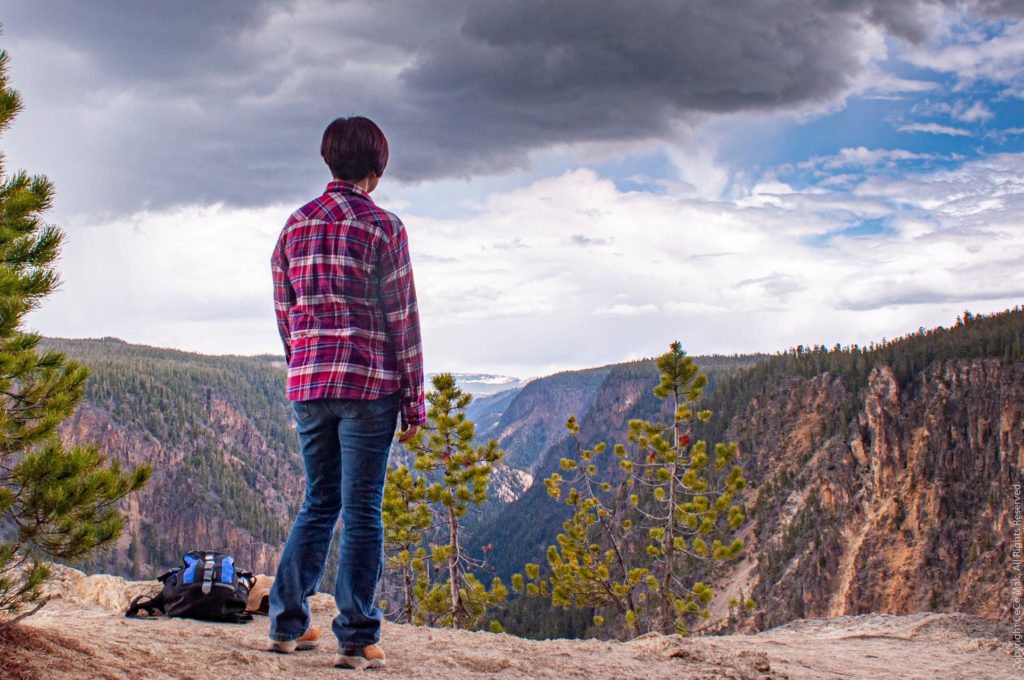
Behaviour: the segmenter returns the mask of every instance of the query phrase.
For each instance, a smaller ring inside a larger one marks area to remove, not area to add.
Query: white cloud
[[[865,343],[925,326],[949,323],[964,307],[984,313],[1019,303],[1024,284],[1019,254],[1024,251],[1024,154],[1004,154],[942,170],[898,178],[878,175],[859,182],[853,192],[827,190],[822,186],[801,190],[769,178],[752,193],[733,201],[621,190],[589,170],[577,170],[490,195],[472,215],[439,219],[405,211],[420,296],[428,367],[432,370],[480,370],[513,375],[532,375],[656,354],[676,338],[692,353],[772,351],[802,343]],[[279,345],[271,309],[268,258],[287,206],[242,211],[217,206],[153,213],[91,226],[71,224],[62,268],[67,284],[32,320],[45,333],[69,336],[117,335],[135,341],[222,353],[277,352]],[[865,220],[882,220],[889,226],[880,233],[847,232]],[[851,151],[848,162],[883,163],[888,154]],[[495,243],[516,243],[515,248],[494,248]]]
[[[853,165],[870,166],[892,161],[898,161],[917,160],[929,158],[931,155],[912,152],[901,149],[874,149],[870,150],[863,147],[845,148],[840,150],[835,160],[825,161],[825,167],[831,169]]]
[[[933,81],[902,78],[890,73],[884,72],[877,68],[873,68],[867,72],[864,78],[866,85],[864,89],[866,97],[882,99],[901,99],[903,94],[917,94],[936,90],[940,85]]]
[[[961,90],[981,80],[1006,86],[1010,93],[1018,93],[1024,82],[1024,20],[1006,21],[997,34],[991,36],[975,30],[961,22],[953,22],[947,28],[947,33],[939,38],[944,46],[923,45],[907,50],[904,58],[915,66],[956,75]]]
[[[704,140],[703,142],[685,146],[673,146],[668,148],[668,155],[678,176],[679,184],[673,188],[678,192],[710,200],[718,199],[725,191],[731,179],[731,174],[728,169],[718,161],[716,145],[713,140]]]
[[[687,316],[703,316],[715,314],[722,314],[730,312],[727,308],[721,306],[709,304],[699,300],[679,300],[666,303],[662,308],[665,313]]]
[[[69,337],[119,336],[132,341],[218,353],[249,353],[278,351],[275,326],[267,333],[266,323],[273,324],[269,259],[279,230],[293,207],[274,206],[258,209],[238,209],[217,205],[202,207],[187,207],[161,212],[147,212],[93,225],[73,221],[63,225],[67,238],[59,267],[63,287],[32,316],[31,323],[47,334]]]
[[[966,102],[958,101],[954,107],[952,113],[953,117],[964,122],[970,123],[994,119],[995,115],[983,102],[976,101],[968,106]]]
[[[646,304],[638,305],[621,303],[619,304],[598,308],[593,311],[594,316],[609,316],[628,317],[642,315],[653,314],[658,312],[658,306],[651,304]]]
[[[899,127],[898,130],[902,132],[917,132],[942,135],[959,136],[973,136],[969,130],[933,123],[911,123]]]
[[[835,154],[827,156],[817,156],[796,165],[800,169],[820,169],[826,171],[829,178],[835,177],[835,171],[849,169],[863,169],[882,167],[896,167],[899,163],[911,161],[930,160],[936,156],[929,154],[918,153],[903,149],[870,149],[863,146],[842,148]]]
[[[970,101],[959,99],[951,102],[926,99],[913,105],[910,110],[910,114],[928,117],[942,117],[970,124],[988,121],[995,118],[995,113],[989,109],[983,101]]]

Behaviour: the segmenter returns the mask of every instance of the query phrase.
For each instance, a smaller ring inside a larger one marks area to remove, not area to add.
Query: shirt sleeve
[[[285,238],[283,232],[275,248],[271,260],[272,277],[273,281],[275,313],[279,332],[283,343],[286,363],[290,364],[291,354],[291,342],[289,320],[289,313],[296,302],[295,292],[288,277],[288,265],[285,250]]]
[[[399,220],[395,235],[383,246],[379,260],[380,296],[390,340],[395,351],[400,379],[402,421],[404,427],[425,424],[424,375],[421,338],[417,299],[405,227]]]

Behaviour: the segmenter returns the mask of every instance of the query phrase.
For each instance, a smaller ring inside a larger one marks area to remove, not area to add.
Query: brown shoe
[[[379,646],[374,644],[361,649],[349,650],[340,652],[335,661],[335,667],[347,669],[360,670],[375,668],[380,668],[386,665],[384,652]]]
[[[316,649],[319,644],[321,635],[319,629],[314,625],[310,625],[306,632],[298,638],[293,640],[281,641],[271,640],[268,645],[267,651],[286,654],[296,651],[306,651]]]

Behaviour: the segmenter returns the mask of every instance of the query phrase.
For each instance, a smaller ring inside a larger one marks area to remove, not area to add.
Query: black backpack
[[[162,584],[162,591],[154,597],[138,596],[131,602],[126,617],[138,617],[139,610],[145,610],[151,616],[157,609],[170,617],[181,617],[223,622],[244,623],[252,620],[252,615],[246,612],[248,594],[254,582],[252,573],[237,570],[232,556],[213,551],[190,551],[183,556],[183,566],[173,569],[157,578]]]

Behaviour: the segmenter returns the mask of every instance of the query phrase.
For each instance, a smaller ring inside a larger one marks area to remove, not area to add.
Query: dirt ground
[[[880,614],[800,621],[759,634],[692,638],[650,635],[626,643],[564,640],[532,641],[501,634],[430,629],[385,623],[381,643],[388,656],[388,667],[370,672],[381,677],[464,680],[532,678],[608,680],[624,678],[734,680],[836,678],[956,680],[1024,678],[1013,664],[1013,646],[1006,625],[966,615],[926,613],[899,617]],[[155,583],[128,582],[111,576],[84,576],[70,569],[61,569],[51,589],[54,599],[37,614],[0,638],[0,677],[21,680],[73,678],[131,679],[177,678],[246,680],[250,678],[336,678],[348,672],[333,668],[334,651],[330,631],[334,600],[318,595],[313,602],[315,622],[326,634],[319,650],[282,655],[264,652],[269,621],[263,616],[246,625],[216,624],[179,619],[127,620],[122,613],[133,594],[155,591]]]

